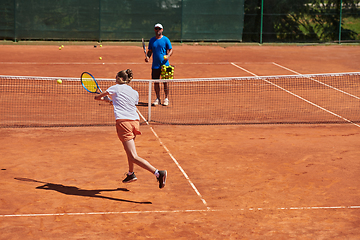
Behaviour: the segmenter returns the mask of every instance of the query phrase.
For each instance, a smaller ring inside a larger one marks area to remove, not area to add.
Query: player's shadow
[[[35,182],[44,184],[35,188],[37,189],[50,190],[58,192],[63,194],[70,195],[88,197],[107,199],[110,200],[124,202],[140,204],[152,204],[152,202],[142,202],[134,201],[123,199],[116,198],[99,195],[103,192],[124,191],[126,192],[130,190],[125,188],[109,189],[88,190],[79,188],[74,186],[67,186],[60,184],[48,183],[36,180],[25,178],[14,178],[20,181]]]

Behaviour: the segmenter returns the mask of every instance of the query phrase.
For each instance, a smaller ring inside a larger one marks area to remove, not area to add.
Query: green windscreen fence
[[[156,23],[161,22],[164,27],[164,34],[174,41],[196,41],[200,40],[209,41],[241,41],[244,22],[244,0],[56,0],[0,0],[0,39],[19,40],[31,39],[36,40],[88,40],[92,41],[137,40],[144,38],[148,39],[154,35],[153,28]]]
[[[360,0],[279,0],[275,1],[269,0],[245,0],[245,14],[243,36],[243,42],[337,42],[360,41]]]
[[[149,39],[154,35],[153,26],[158,22],[164,25],[164,34],[173,41],[234,41],[266,43],[267,42],[343,42],[360,41],[360,0],[216,0],[56,0],[0,0],[0,39],[16,40],[64,40],[109,41]]]

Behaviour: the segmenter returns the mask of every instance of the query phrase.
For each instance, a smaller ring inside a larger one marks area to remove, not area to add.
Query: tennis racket
[[[85,90],[91,93],[95,93],[98,94],[102,93],[102,91],[94,77],[89,73],[87,72],[83,72],[81,75],[81,83]],[[109,101],[112,102],[112,100],[107,96],[105,96],[104,99]]]
[[[147,56],[147,55],[145,43],[143,37],[142,39],[142,45],[145,55],[146,58]]]

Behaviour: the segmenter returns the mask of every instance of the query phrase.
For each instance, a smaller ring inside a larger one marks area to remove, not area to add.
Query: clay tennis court
[[[139,168],[135,169],[138,181],[130,184],[121,183],[127,168],[125,153],[113,127],[0,128],[1,138],[0,183],[0,239],[256,239],[356,239],[360,237],[360,202],[359,181],[360,130],[359,123],[323,124],[189,125],[173,125],[153,124],[140,126],[143,133],[136,141],[138,154],[160,169],[166,169],[169,173],[165,189],[160,190],[154,176]],[[356,46],[246,46],[238,45],[228,46],[174,45],[174,55],[170,60],[176,67],[175,78],[260,76],[352,72],[359,72],[360,47]],[[113,78],[118,71],[127,68],[133,69],[136,78],[147,79],[150,75],[150,64],[144,63],[144,54],[140,46],[118,46],[104,43],[102,48],[95,48],[91,45],[67,45],[60,51],[57,45],[0,45],[0,75],[62,77],[79,77],[82,71],[89,71],[97,78]],[[359,90],[353,89],[353,95],[359,94]]]

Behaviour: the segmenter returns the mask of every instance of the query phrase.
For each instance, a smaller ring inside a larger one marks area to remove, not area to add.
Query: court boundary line
[[[237,211],[271,211],[275,210],[284,211],[289,210],[287,211],[294,210],[341,210],[348,209],[355,210],[360,209],[360,206],[357,205],[353,206],[345,206],[311,207],[289,207],[267,208],[250,208],[228,209],[210,209],[202,210],[198,209],[190,210],[192,209],[184,210],[168,210],[146,211],[129,211],[107,212],[98,212],[76,213],[56,213],[22,214],[4,214],[0,215],[1,218],[12,217],[38,217],[61,216],[75,216],[98,215],[109,215],[132,214],[150,214],[157,213],[155,214],[162,213],[181,213],[204,212],[214,212]]]
[[[339,115],[324,108],[302,97],[280,86],[257,75],[233,63],[230,63],[234,66],[242,70],[247,72],[247,73],[251,74],[256,77],[259,77],[259,79],[264,81],[286,92],[308,103],[318,108],[331,114],[341,119],[358,127],[360,127],[360,125],[353,122]]]
[[[325,86],[331,88],[344,94],[348,95],[357,99],[360,100],[360,97],[354,95],[337,88],[322,82],[318,80],[312,78],[300,73],[286,67],[281,65],[274,62],[273,63],[273,64],[288,71],[292,72],[298,75],[304,76],[309,79]]]

